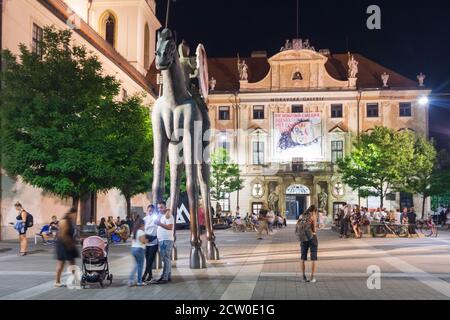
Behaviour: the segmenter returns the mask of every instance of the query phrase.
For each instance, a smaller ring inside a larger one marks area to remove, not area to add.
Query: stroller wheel
[[[99,282],[99,283],[102,289],[103,287],[104,289],[104,284],[102,280]]]
[[[110,274],[107,279],[109,280],[109,285],[111,285],[113,281],[113,276],[114,275]]]

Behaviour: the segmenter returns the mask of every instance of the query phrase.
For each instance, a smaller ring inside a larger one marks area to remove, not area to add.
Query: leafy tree
[[[401,191],[412,193],[421,194],[423,199],[422,204],[422,218],[424,217],[426,200],[427,198],[436,194],[436,192],[441,192],[440,190],[441,185],[439,177],[439,173],[433,170],[435,166],[437,153],[432,143],[422,136],[419,135],[415,137],[413,152],[413,160],[408,164],[405,163],[405,183],[397,189]]]
[[[120,190],[126,200],[127,215],[131,213],[131,198],[136,195],[150,191],[153,174],[152,166],[153,144],[153,139],[151,125],[148,108],[144,107],[140,96],[133,96],[121,102],[114,102],[103,116],[103,121],[107,124],[103,127],[105,140],[101,147],[103,149],[101,153],[107,155],[107,160],[109,172],[111,173],[107,182],[111,188],[116,188]]]
[[[105,155],[100,151],[105,143],[104,130],[98,130],[106,125],[101,117],[112,104],[119,90],[119,84],[114,77],[103,74],[101,65],[96,56],[89,53],[85,47],[72,44],[71,30],[57,30],[53,27],[45,27],[42,42],[38,44],[42,47],[42,56],[33,53],[25,45],[21,44],[19,58],[7,50],[3,52],[4,71],[2,73],[3,86],[1,94],[1,115],[2,119],[1,138],[3,146],[4,166],[10,176],[21,176],[25,182],[63,198],[72,197],[74,206],[77,206],[80,198],[88,193],[106,190],[110,185],[108,179],[111,174]]]
[[[230,157],[226,149],[222,148],[217,148],[211,155],[211,168],[210,187],[212,200],[217,201],[225,199],[225,194],[234,192],[243,189],[243,179],[240,178],[240,173],[239,166],[231,161]]]
[[[388,191],[395,189],[405,183],[405,178],[411,174],[406,170],[411,168],[410,164],[413,160],[414,156],[414,137],[413,133],[407,131],[399,132],[383,127],[377,127],[370,133],[362,134],[359,140],[355,142],[354,147],[350,155],[338,162],[339,171],[342,175],[343,181],[353,189],[358,189],[360,196],[365,197],[372,196],[376,196],[380,198],[380,206],[383,207],[383,201]]]

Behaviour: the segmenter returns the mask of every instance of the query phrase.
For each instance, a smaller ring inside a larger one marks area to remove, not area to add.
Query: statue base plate
[[[193,269],[205,269],[206,267],[206,261],[201,247],[197,247],[193,246],[191,247],[190,258],[190,268]]]
[[[214,241],[207,241],[207,259],[212,261],[216,261],[220,260],[219,251]]]

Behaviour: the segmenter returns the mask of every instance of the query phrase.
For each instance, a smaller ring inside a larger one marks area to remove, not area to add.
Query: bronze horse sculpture
[[[205,258],[202,250],[198,222],[199,184],[204,207],[207,244],[207,259],[212,260],[219,260],[219,255],[215,242],[212,223],[209,182],[210,169],[208,152],[210,123],[207,106],[200,94],[193,93],[189,86],[190,82],[178,56],[176,42],[170,30],[166,28],[158,34],[156,57],[156,68],[161,71],[163,79],[163,94],[156,101],[152,111],[152,120],[154,144],[154,162],[153,203],[163,200],[165,175],[165,166],[168,156],[170,167],[170,201],[169,205],[176,222],[177,208],[179,198],[182,170],[185,169],[186,175],[186,186],[189,205],[191,237],[190,268],[195,269],[206,268]]]

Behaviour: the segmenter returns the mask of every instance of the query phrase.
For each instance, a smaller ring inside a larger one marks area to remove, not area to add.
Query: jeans
[[[162,279],[165,280],[169,280],[171,277],[171,254],[173,246],[173,241],[168,240],[164,240],[159,242],[159,246],[160,256],[163,263],[163,270]]]
[[[129,278],[130,282],[134,282],[135,280],[136,272],[137,274],[137,284],[142,284],[142,275],[144,266],[145,254],[145,249],[141,248],[132,248],[131,252],[136,261],[136,262],[135,266],[134,266]]]
[[[144,280],[147,278],[152,278],[152,268],[158,249],[158,245],[155,245],[151,246],[146,246],[145,255],[146,262],[146,266],[143,278]]]

